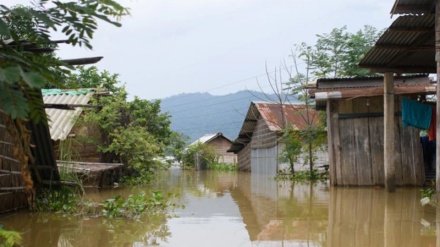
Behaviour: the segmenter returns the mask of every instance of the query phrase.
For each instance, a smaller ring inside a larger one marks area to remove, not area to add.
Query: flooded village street
[[[388,193],[382,188],[355,188],[331,187],[327,182],[307,183],[276,181],[271,177],[239,172],[193,171],[182,171],[178,169],[172,169],[160,175],[155,188],[131,187],[107,189],[88,193],[88,197],[95,200],[107,199],[118,194],[125,196],[143,191],[160,190],[176,194],[176,203],[185,207],[175,209],[170,218],[160,214],[152,215],[139,221],[115,220],[98,218],[67,217],[57,214],[34,214],[26,212],[19,212],[3,215],[0,219],[0,223],[8,229],[19,231],[23,237],[23,246],[182,246],[327,246],[331,247],[348,246],[436,246],[435,209],[430,206],[420,206],[420,188],[400,188],[394,193]]]

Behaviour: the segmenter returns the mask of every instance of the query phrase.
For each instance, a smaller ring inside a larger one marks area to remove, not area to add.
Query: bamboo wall
[[[19,162],[15,158],[13,154],[13,147],[17,145],[16,143],[17,139],[12,136],[8,130],[8,128],[12,128],[8,124],[9,117],[0,110],[0,213],[2,213],[20,208],[27,207],[27,198],[24,192],[23,185],[23,180],[21,174]]]
[[[373,97],[371,98],[360,98],[348,100],[332,100],[327,102],[327,118],[330,176],[331,184],[335,185],[350,186],[355,186],[384,185],[384,169],[383,165],[384,161],[383,141],[384,137],[384,119],[381,115],[383,112],[383,97]],[[422,152],[419,136],[420,130],[412,127],[403,127],[401,117],[398,113],[400,112],[400,97],[396,97],[395,104],[396,113],[395,132],[395,145],[396,185],[402,186],[406,185],[415,186],[421,186],[424,182],[424,168]]]

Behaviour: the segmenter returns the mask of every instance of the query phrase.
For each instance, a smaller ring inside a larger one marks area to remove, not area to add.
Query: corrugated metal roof
[[[432,13],[434,12],[435,4],[436,1],[432,0],[396,0],[392,8],[391,13],[392,14],[415,14]]]
[[[372,78],[356,78],[348,79],[350,78],[334,79],[318,79],[316,89],[310,89],[309,94],[311,98],[315,98],[316,101],[321,101],[329,99],[336,99],[360,97],[367,97],[383,95],[384,91],[383,86],[384,84],[383,77],[376,77]],[[394,77],[395,94],[435,94],[436,90],[436,86],[427,75],[420,75],[418,76]]]
[[[281,104],[275,103],[260,103],[252,102],[247,113],[238,137],[234,141],[228,152],[238,153],[251,139],[258,120],[261,117],[265,122],[271,131],[281,131],[286,125],[289,125],[295,129],[304,129],[308,124],[306,123],[319,124],[319,119],[318,112],[310,108],[307,116],[306,106],[304,105]],[[306,121],[308,117],[311,121]]]
[[[50,108],[46,108],[46,112],[48,116],[51,136],[52,140],[65,140],[69,134],[76,121],[77,117],[82,113],[83,107],[74,107],[74,110],[58,109]],[[80,89],[76,90],[68,89],[64,90],[56,89],[47,89],[49,90],[42,89],[44,104],[75,105],[84,105],[88,104],[91,98],[95,92],[93,89]]]
[[[368,68],[376,72],[416,73],[436,73],[435,50],[435,15],[431,14],[426,14],[421,16],[401,16],[395,20],[379,39],[374,46],[365,56],[359,64],[359,67]]]
[[[226,137],[220,132],[213,134],[207,134],[201,137],[189,145],[193,145],[200,142],[201,143],[203,144],[208,143],[215,139],[219,137],[222,137],[231,142],[233,142]]]

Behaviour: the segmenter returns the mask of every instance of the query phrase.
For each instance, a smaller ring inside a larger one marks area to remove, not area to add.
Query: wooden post
[[[394,80],[392,72],[386,72],[384,76],[384,162],[385,182],[385,186],[388,192],[395,192],[395,166],[394,157],[395,153],[394,146],[394,90]]]
[[[437,99],[436,108],[436,119],[437,117],[436,126],[436,142],[437,140],[436,149],[436,188],[437,202],[440,198],[440,171],[439,173],[440,165],[440,143],[438,143],[440,139],[440,107],[439,103],[440,91],[440,35],[440,0],[437,0],[436,5],[435,28],[435,58],[437,66],[437,84],[436,95]],[[440,247],[440,207],[437,207],[436,214],[436,234],[437,236],[436,241],[436,245]]]
[[[437,196],[440,200],[440,171],[439,173],[440,165],[440,143],[437,141],[440,140],[440,108],[439,104],[440,94],[440,65],[440,23],[439,24],[440,18],[440,0],[437,0],[436,5],[435,29],[435,58],[437,65],[437,85],[436,94],[437,98],[436,109],[436,119],[437,117],[436,126],[436,137],[437,143],[436,148],[436,186]]]

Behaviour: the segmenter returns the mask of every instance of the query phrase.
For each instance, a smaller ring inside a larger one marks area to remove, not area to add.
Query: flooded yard
[[[327,182],[309,183],[294,183],[275,180],[271,177],[253,175],[249,173],[220,172],[208,171],[194,172],[175,169],[161,174],[154,188],[131,187],[108,189],[97,192],[88,192],[88,197],[98,201],[120,194],[126,196],[140,192],[157,189],[176,194],[176,203],[185,207],[175,209],[170,216],[155,214],[139,221],[116,220],[112,219],[67,217],[57,214],[34,214],[26,212],[18,212],[0,216],[0,223],[7,229],[21,231],[23,238],[23,246],[169,246],[205,247],[210,246],[336,246],[424,246],[431,247],[436,246],[436,210],[430,206],[421,207],[419,188],[400,188],[394,193],[386,193],[383,188],[354,188],[330,187]]]

